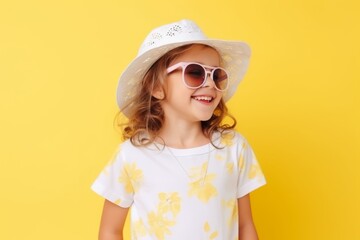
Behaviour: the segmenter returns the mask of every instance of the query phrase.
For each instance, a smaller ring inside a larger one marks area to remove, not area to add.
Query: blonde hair
[[[154,142],[163,124],[164,118],[164,113],[160,103],[162,100],[152,96],[154,90],[161,88],[164,90],[164,83],[167,75],[166,70],[171,62],[176,58],[190,49],[195,44],[190,44],[173,49],[165,54],[153,64],[143,77],[141,84],[137,90],[134,98],[122,109],[129,108],[128,121],[125,123],[121,123],[120,118],[121,114],[121,110],[116,114],[115,119],[117,126],[121,128],[124,140],[129,139],[136,146],[145,146]],[[212,141],[212,136],[215,131],[222,133],[226,130],[234,129],[236,125],[236,121],[234,117],[230,115],[223,99],[221,99],[211,118],[206,121],[202,121],[201,124],[204,134],[210,139],[211,143],[215,146]],[[222,123],[225,117],[229,117],[232,121],[232,124],[226,124]],[[205,45],[203,46],[211,48],[210,46]]]

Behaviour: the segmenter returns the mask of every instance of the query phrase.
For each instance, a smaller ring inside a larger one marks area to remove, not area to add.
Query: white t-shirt
[[[221,137],[219,133],[214,134],[213,140],[218,149],[209,144],[189,149],[176,149],[153,144],[146,147],[134,147],[129,140],[120,144],[114,156],[92,185],[94,191],[108,200],[124,208],[131,207],[131,236],[133,240],[167,239],[182,240],[192,240],[215,239],[225,240],[238,239],[238,218],[237,199],[267,183],[251,147],[247,142],[245,138],[234,130]]]

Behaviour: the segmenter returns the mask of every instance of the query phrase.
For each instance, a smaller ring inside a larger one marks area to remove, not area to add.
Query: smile
[[[213,99],[213,97],[207,96],[196,96],[192,97],[192,98],[198,101],[208,102],[208,103],[212,101]]]

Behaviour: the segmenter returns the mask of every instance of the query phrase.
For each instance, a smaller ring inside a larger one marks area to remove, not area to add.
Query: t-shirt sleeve
[[[113,155],[110,160],[95,180],[91,186],[92,190],[109,201],[114,203],[121,207],[127,208],[130,207],[133,201],[133,195],[134,191],[127,171],[126,165],[124,161],[121,149],[121,145],[119,145],[117,149]]]
[[[253,150],[247,141],[244,138],[243,141],[238,144],[242,144],[239,148],[240,152],[238,159],[238,166],[239,172],[238,179],[237,198],[240,198],[260,187],[266,184],[266,180],[259,164],[257,160]]]

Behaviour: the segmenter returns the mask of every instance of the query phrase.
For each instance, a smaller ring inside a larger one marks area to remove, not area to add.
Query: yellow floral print
[[[233,134],[229,132],[230,133],[226,133],[222,134],[221,139],[221,144],[224,144],[225,146],[229,146],[233,145],[234,134]]]
[[[218,232],[215,232],[211,233],[211,235],[209,237],[210,240],[214,239],[218,236]]]
[[[171,194],[164,193],[160,193],[159,196],[160,201],[158,209],[159,209],[159,212],[164,213],[171,212],[174,217],[180,212],[180,198],[177,192],[173,193],[169,193]]]
[[[262,172],[259,165],[257,164],[252,164],[250,168],[250,170],[248,174],[248,178],[252,179],[258,176],[262,175]]]
[[[204,228],[205,232],[209,232],[210,230],[210,226],[207,221],[206,223],[205,221]]]
[[[114,204],[119,205],[121,203],[121,199],[118,199],[114,201]]]
[[[121,171],[118,181],[124,185],[125,187],[126,192],[130,193],[134,193],[135,190],[136,192],[138,188],[141,181],[143,177],[143,173],[141,169],[137,168],[137,167],[136,163],[125,163]]]
[[[161,240],[165,238],[165,234],[171,234],[171,232],[168,228],[175,225],[175,221],[170,220],[165,218],[165,216],[164,215],[160,213],[150,212],[148,215],[149,226],[150,228],[150,233],[155,235],[157,238]]]
[[[208,222],[205,222],[204,226],[204,230],[205,232],[210,234],[209,236],[209,240],[215,239],[218,235],[218,232],[216,231],[211,232],[211,228]]]
[[[191,179],[194,179],[194,181],[190,183],[189,182],[189,186],[188,195],[191,196],[195,195],[196,196],[203,202],[208,202],[210,198],[216,196],[218,192],[214,185],[213,186],[212,181],[216,178],[216,174],[207,174],[204,180],[204,177],[207,170],[207,163],[205,163],[200,167],[195,167],[190,170],[191,174],[190,175]]]
[[[137,236],[143,237],[147,235],[147,231],[145,226],[142,220],[141,219],[139,220],[134,222],[133,225],[133,230],[134,228],[133,234],[135,234]]]
[[[233,225],[237,223],[236,222],[238,217],[238,209],[237,200],[235,199],[230,199],[232,200],[224,201],[223,202],[223,203],[228,210],[229,208],[230,215],[228,221],[228,225],[231,226],[235,226]]]
[[[238,160],[238,167],[240,171],[244,166],[244,156],[245,148],[247,147],[245,142],[244,144],[243,142],[242,149],[240,156]]]
[[[159,193],[159,199],[160,201],[158,207],[157,212],[152,211],[148,215],[149,230],[150,234],[154,234],[159,240],[165,239],[165,235],[171,235],[170,227],[174,226],[176,222],[176,217],[180,211],[181,205],[181,200],[178,193],[174,192],[175,193]],[[171,213],[170,217],[168,213]]]
[[[222,155],[218,154],[216,154],[215,157],[215,159],[220,161],[225,159],[224,158]]]
[[[233,171],[234,167],[234,163],[232,162],[227,162],[226,165],[227,170],[230,175]]]

